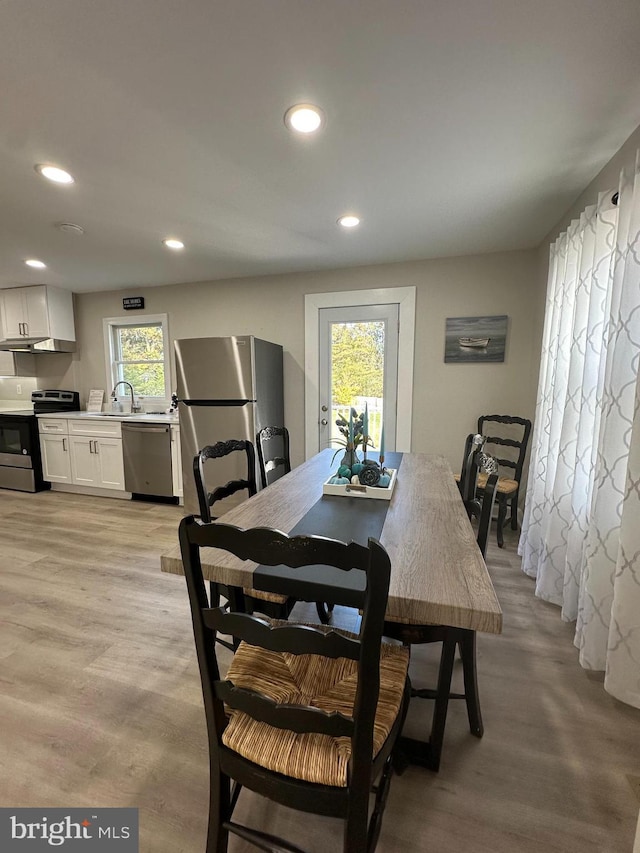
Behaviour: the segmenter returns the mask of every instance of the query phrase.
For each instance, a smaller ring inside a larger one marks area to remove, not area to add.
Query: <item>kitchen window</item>
[[[121,317],[107,318],[103,321],[107,367],[108,394],[118,381],[128,381],[132,386],[136,397],[143,397],[147,399],[168,400],[170,396],[170,371],[168,353],[169,345],[167,315],[147,315],[130,319]],[[124,385],[118,392],[124,391]]]

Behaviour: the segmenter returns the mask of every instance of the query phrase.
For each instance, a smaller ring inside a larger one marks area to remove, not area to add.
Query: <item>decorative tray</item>
[[[372,499],[385,500],[390,500],[395,486],[396,480],[397,469],[386,468],[385,472],[389,474],[391,478],[388,487],[369,486],[358,484],[333,484],[329,482],[335,475],[331,475],[323,484],[323,494],[358,497],[364,497]]]

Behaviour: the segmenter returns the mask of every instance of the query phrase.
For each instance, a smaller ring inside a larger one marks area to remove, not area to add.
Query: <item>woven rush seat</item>
[[[243,588],[243,592],[246,596],[268,602],[285,605],[288,603],[289,598],[285,595],[258,590],[251,588]]]
[[[518,488],[518,481],[504,477],[499,477],[498,480],[496,489],[497,493],[508,495],[514,493]],[[488,477],[487,473],[478,474],[477,485],[479,489],[484,489],[487,483]]]
[[[330,659],[314,655],[296,655],[271,651],[241,642],[227,673],[227,678],[237,686],[255,690],[280,703],[314,706],[326,711],[352,715],[356,695],[358,663],[344,658]],[[351,740],[347,737],[336,738],[316,733],[298,733],[272,727],[236,710],[228,709],[229,720],[222,737],[223,744],[250,761],[275,772],[317,784],[346,787],[348,766],[351,755]],[[409,661],[409,649],[403,646],[383,643],[380,664],[380,689],[374,727],[373,756],[377,755],[384,744],[397,718]],[[349,637],[357,636],[346,631],[338,632]]]
[[[512,479],[499,477],[497,485],[496,492],[504,494],[510,494],[514,492],[518,489],[518,482]],[[477,483],[477,487],[480,489],[485,489],[489,475],[485,473],[480,474],[478,474]],[[460,481],[460,474],[455,474],[456,483]]]

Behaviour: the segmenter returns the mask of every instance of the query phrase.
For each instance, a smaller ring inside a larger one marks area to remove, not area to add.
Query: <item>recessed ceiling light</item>
[[[46,268],[46,264],[40,260],[34,259],[28,259],[24,261],[26,265],[33,268],[40,269]]]
[[[177,239],[172,238],[168,238],[163,241],[164,245],[169,248],[175,250],[179,250],[184,249],[184,243]]]
[[[360,220],[357,216],[353,215],[344,215],[337,220],[338,224],[347,229],[355,227],[360,224]]]
[[[285,123],[288,128],[304,134],[312,133],[318,130],[322,125],[324,121],[324,115],[321,109],[311,104],[299,104],[291,107],[286,111],[284,118]]]
[[[39,164],[35,166],[36,171],[44,177],[53,182],[64,184],[69,184],[74,183],[74,179],[72,175],[66,171],[56,166],[44,164]]]

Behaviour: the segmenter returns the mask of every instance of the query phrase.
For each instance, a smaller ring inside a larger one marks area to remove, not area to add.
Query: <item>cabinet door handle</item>
[[[98,454],[99,450],[99,445],[98,440],[96,440],[94,441],[95,449],[95,453]]]
[[[19,335],[23,335],[24,334],[23,329],[23,323],[19,323],[18,325],[19,331]]]
[[[28,336],[28,323],[24,322],[26,323],[23,323],[24,331],[24,335],[27,336]]]
[[[67,444],[66,446],[67,439],[63,437],[62,442],[63,451],[66,452],[67,450]]]
[[[94,446],[94,440],[92,440],[90,439],[89,443],[89,447],[90,453],[94,453],[93,444]]]

